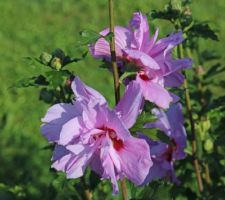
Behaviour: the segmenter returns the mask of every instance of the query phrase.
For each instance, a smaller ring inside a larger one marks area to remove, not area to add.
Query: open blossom
[[[179,87],[183,82],[184,78],[180,71],[181,70],[192,66],[192,60],[188,58],[174,60],[172,56],[172,49],[183,41],[182,33],[180,32],[172,34],[165,38],[163,38],[157,41],[158,33],[158,28],[152,37],[150,37],[149,28],[146,16],[143,15],[139,12],[135,12],[127,28],[125,27],[115,26],[115,33],[116,53],[118,62],[123,66],[127,65],[131,65],[137,69],[137,73],[136,80],[139,84],[143,95],[145,99],[156,104],[158,106],[162,108],[168,108],[170,103],[173,101],[175,96],[166,90],[165,87]],[[110,52],[109,43],[104,38],[100,38],[94,45],[90,45],[90,51],[95,58],[102,58],[108,60],[110,59]],[[104,36],[108,34],[109,29],[106,29],[99,33]],[[122,66],[121,70],[123,70]]]
[[[104,179],[110,179],[113,185],[114,194],[118,193],[118,189],[117,180],[126,177],[137,185],[142,184],[146,177],[152,164],[149,146],[144,139],[136,138],[131,135],[128,129],[133,126],[140,111],[142,95],[140,92],[138,84],[132,83],[128,85],[124,96],[114,110],[109,108],[105,99],[102,95],[93,89],[87,86],[76,77],[72,83],[72,88],[77,99],[71,104],[57,104],[52,106],[42,120],[43,124],[41,128],[43,134],[49,141],[56,143],[52,159],[52,167],[59,171],[65,172],[68,178],[77,178],[83,176],[86,167],[89,166]]]
[[[184,122],[181,110],[181,104],[173,104],[169,109],[167,113],[166,113],[161,110],[157,109],[153,109],[154,116],[157,116],[158,120],[152,123],[146,124],[145,128],[157,128],[164,132],[171,140],[173,145],[166,144],[162,142],[152,140],[143,134],[139,134],[140,138],[145,138],[148,143],[150,147],[151,154],[153,165],[149,172],[148,176],[144,182],[144,184],[151,182],[153,180],[164,178],[168,179],[171,181],[178,183],[174,170],[173,165],[176,160],[184,159],[185,155],[184,149],[186,146],[186,132],[184,126],[183,127]]]

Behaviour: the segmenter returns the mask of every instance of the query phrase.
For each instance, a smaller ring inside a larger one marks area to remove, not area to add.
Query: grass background
[[[15,81],[38,74],[43,70],[30,64],[23,58],[27,56],[38,57],[42,51],[51,51],[57,47],[60,47],[73,57],[80,56],[74,47],[78,38],[78,32],[84,29],[91,29],[99,31],[106,27],[108,22],[108,16],[107,1],[103,0],[63,0],[1,0],[0,5],[0,110],[0,183],[4,183],[11,186],[18,185],[26,185],[26,189],[32,192],[33,198],[39,199],[41,195],[47,196],[48,191],[42,189],[53,180],[53,176],[49,173],[50,159],[51,155],[50,151],[45,151],[41,150],[47,143],[41,135],[39,130],[40,124],[40,120],[44,115],[48,106],[39,100],[39,94],[38,89],[32,88],[21,89],[9,88]],[[219,35],[220,42],[201,41],[201,49],[215,49],[223,56],[225,42],[225,38],[223,35],[225,31],[225,0],[219,0],[213,1],[209,0],[195,0],[192,5],[193,16],[197,19],[205,21],[212,21],[211,26],[216,29],[220,30]],[[101,61],[96,61],[88,55],[88,59],[79,63],[72,64],[70,68],[74,70],[81,78],[85,82],[94,88],[102,92],[108,100],[112,103],[113,99],[113,94],[112,79],[109,73],[103,69],[97,68]],[[168,0],[141,0],[137,1],[127,0],[117,0],[115,7],[115,18],[116,24],[126,25],[134,11],[140,10],[144,13],[148,13],[151,9],[162,9]],[[160,36],[164,36],[173,30],[167,22],[155,20],[150,26],[153,30],[156,26],[160,28]]]

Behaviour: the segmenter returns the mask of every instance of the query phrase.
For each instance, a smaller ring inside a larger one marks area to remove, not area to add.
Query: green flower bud
[[[57,70],[58,71],[62,68],[62,64],[60,58],[56,57],[54,57],[51,61],[50,65],[52,68]]]
[[[44,52],[39,56],[41,57],[39,57],[41,62],[45,65],[49,65],[50,62],[52,58],[52,55],[46,52]]]
[[[204,147],[207,152],[211,152],[213,149],[213,143],[211,139],[207,139],[204,144]]]
[[[203,131],[207,132],[211,127],[211,125],[210,120],[205,120],[203,123]]]
[[[172,9],[181,11],[182,9],[181,1],[179,0],[171,0],[171,3]]]

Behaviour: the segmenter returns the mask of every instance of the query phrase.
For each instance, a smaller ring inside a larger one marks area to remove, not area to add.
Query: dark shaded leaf
[[[15,83],[12,87],[20,88],[34,86],[45,86],[49,84],[45,77],[42,75],[38,75],[40,76],[36,76],[29,78],[25,78],[20,80]]]
[[[213,50],[209,51],[211,50],[206,50],[202,52],[200,56],[201,56],[202,61],[208,61],[216,59],[219,59],[220,57],[216,51]]]
[[[221,63],[218,63],[216,64],[211,67],[210,68],[207,72],[203,77],[206,79],[211,78],[211,77],[219,74],[224,71],[225,71],[225,66],[222,66]]]
[[[45,88],[43,88],[40,92],[40,94],[39,99],[47,103],[52,103],[54,99],[54,92],[51,90],[49,90]]]
[[[53,70],[51,71],[46,72],[46,76],[49,83],[49,84],[55,88],[58,86],[63,85],[68,78],[69,80],[72,75],[72,73],[67,70],[63,70],[57,71]]]
[[[97,187],[101,180],[100,178],[95,172],[91,171],[90,174],[89,179],[90,189],[93,190]]]
[[[218,37],[216,33],[213,29],[211,29],[208,23],[209,22],[195,22],[189,30],[188,33],[190,36],[191,37],[201,37],[207,39],[211,39],[217,41],[219,41]]]

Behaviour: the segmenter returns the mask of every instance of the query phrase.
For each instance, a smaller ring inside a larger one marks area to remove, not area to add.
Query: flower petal
[[[95,104],[97,103],[103,105],[101,104],[106,104],[106,100],[105,99],[99,92],[88,86],[83,83],[78,76],[76,76],[73,81],[71,85],[73,91],[76,96],[76,99],[79,101],[86,101],[84,102],[88,103],[92,101],[96,103]]]
[[[116,55],[118,57],[122,57],[122,53],[121,50],[127,48],[127,46],[130,46],[130,38],[131,38],[130,34],[131,34],[129,29],[123,27],[117,26],[115,28],[115,37]],[[109,44],[104,38],[100,38],[94,45],[90,45],[89,49],[93,57],[98,58],[103,58],[107,60],[110,60],[111,55],[110,54],[110,49]],[[106,28],[101,32],[99,33],[103,36],[106,36],[109,32],[109,28]]]
[[[165,38],[160,39],[155,45],[149,53],[150,56],[154,57],[158,55],[159,54],[163,53],[164,56],[166,56],[170,51],[172,49],[179,44],[184,40],[182,34],[182,32],[179,32],[172,34],[169,36]]]
[[[123,97],[117,105],[115,109],[118,114],[123,122],[124,124],[128,129],[132,127],[136,121],[138,114],[139,116],[141,106],[142,104],[143,97],[141,91],[140,92],[140,87],[138,83],[135,82],[137,81],[132,81],[127,87],[125,93]]]
[[[140,12],[137,12],[133,13],[133,16],[129,24],[131,31],[134,30],[134,37],[135,43],[134,45],[138,48],[136,49],[143,50],[145,47],[146,43],[150,42],[149,41],[149,28],[148,24],[147,17],[141,14],[143,13]]]
[[[109,153],[110,149],[110,148],[112,145],[112,143],[108,137],[107,137],[103,140],[102,145],[100,156],[100,158],[102,162],[102,166],[104,170],[102,177],[105,178],[111,179],[111,180],[113,187],[113,194],[118,194],[119,188],[118,189],[117,179],[115,174],[115,170],[114,165]]]
[[[131,137],[124,141],[123,148],[118,151],[117,152],[120,158],[121,166],[122,171],[126,177],[137,185],[138,185],[142,184],[146,177],[152,164],[152,159],[151,161],[149,146],[145,140],[137,138],[131,136]]]
[[[160,67],[156,61],[151,57],[145,53],[141,51],[132,49],[127,49],[123,51],[124,55],[124,57],[131,62],[135,63],[137,66],[144,67],[147,69],[151,70],[155,70],[160,69]]]
[[[42,133],[49,141],[56,142],[59,140],[60,134],[63,124],[70,120],[74,117],[81,115],[82,111],[82,109],[79,103],[75,102],[74,105],[70,104],[64,104],[62,103],[54,105],[48,109],[48,110],[45,116],[42,120],[43,124],[44,123],[41,127],[41,131]]]
[[[66,145],[67,144],[73,139],[79,136],[82,131],[83,127],[81,124],[81,117],[78,117],[74,118],[70,120],[64,124],[63,123],[62,128],[60,133],[60,137],[58,143],[62,145]]]
[[[158,106],[165,109],[170,107],[169,106],[169,105],[172,101],[173,100],[171,96],[168,91],[159,84],[152,81],[151,80],[147,81],[141,79],[139,75],[138,75],[136,80],[140,85],[141,90],[145,99],[156,104]]]
[[[106,127],[110,128],[116,132],[118,138],[122,140],[126,140],[126,138],[130,136],[130,132],[129,132],[127,127],[125,127],[125,126],[118,116],[115,111],[108,110],[107,113],[108,119],[106,123],[105,124]]]
[[[165,82],[165,86],[170,87],[179,87],[182,83],[183,85],[184,80],[184,76],[179,72],[175,72],[169,75],[164,77]]]

